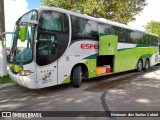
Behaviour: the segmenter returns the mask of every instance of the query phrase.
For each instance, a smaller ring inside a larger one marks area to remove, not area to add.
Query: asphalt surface
[[[104,120],[159,120],[160,118],[156,117],[107,117],[107,113],[103,114],[103,117],[92,117],[94,116],[98,116],[97,112],[91,112],[93,111],[153,111],[160,111],[160,66],[154,66],[149,70],[138,72],[132,71],[111,75],[92,79],[83,81],[81,88],[75,88],[70,84],[63,85],[46,88],[37,90],[33,90],[26,88],[14,83],[15,84],[8,85],[0,88],[0,111],[59,111],[64,112],[64,114],[69,114],[73,117],[58,117],[38,118],[36,119],[61,120]],[[17,120],[17,118],[2,118],[5,119],[10,119]],[[90,111],[88,112],[74,112],[76,111]],[[74,117],[77,113],[81,115]],[[87,116],[90,112],[93,115]],[[69,113],[65,113],[67,111],[73,111]]]

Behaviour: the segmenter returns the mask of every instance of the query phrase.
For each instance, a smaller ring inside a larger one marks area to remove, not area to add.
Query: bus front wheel
[[[143,65],[142,60],[138,60],[137,66],[137,70],[138,72],[142,71],[143,67]]]
[[[73,86],[79,88],[81,86],[82,78],[82,70],[81,66],[76,66],[78,67],[75,67],[73,71],[73,75],[72,80]]]

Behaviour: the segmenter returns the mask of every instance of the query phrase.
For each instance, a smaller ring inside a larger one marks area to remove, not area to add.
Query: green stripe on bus
[[[70,76],[68,76],[61,84],[69,83],[70,81]]]

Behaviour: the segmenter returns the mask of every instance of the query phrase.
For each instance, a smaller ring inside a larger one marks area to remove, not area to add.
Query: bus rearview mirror
[[[25,26],[20,26],[19,29],[19,38],[23,43],[26,39],[27,35],[27,27]]]

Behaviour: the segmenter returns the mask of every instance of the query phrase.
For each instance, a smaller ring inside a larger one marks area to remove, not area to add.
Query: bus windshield
[[[34,37],[36,24],[28,21],[32,21],[37,19],[37,15],[36,11],[32,11],[28,13],[21,17],[16,23],[16,29],[15,27],[13,38],[13,42],[11,51],[10,62],[13,63],[18,64],[22,64],[27,63],[33,60],[33,49]],[[19,28],[21,26],[25,26],[26,30],[26,37],[24,41],[21,40],[19,34],[20,33]]]

